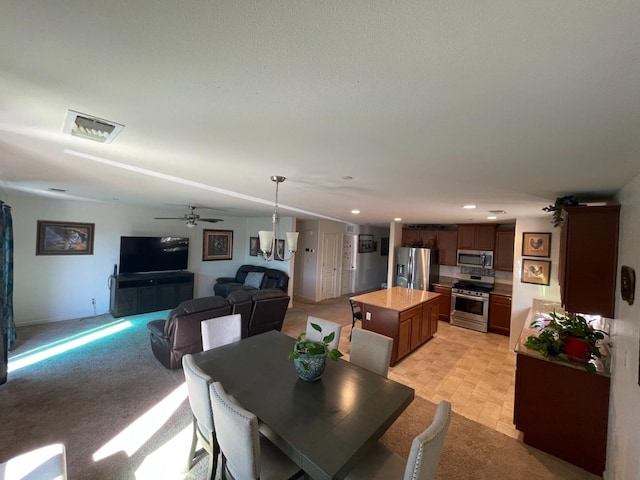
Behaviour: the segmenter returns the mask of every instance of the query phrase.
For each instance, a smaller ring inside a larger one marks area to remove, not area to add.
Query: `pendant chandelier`
[[[263,230],[258,232],[259,236],[260,247],[263,257],[266,261],[279,260],[288,261],[297,250],[298,232],[286,232],[286,237],[288,245],[288,250],[290,254],[289,258],[284,258],[284,248],[278,249],[277,246],[285,242],[279,239],[279,223],[280,219],[278,207],[278,192],[279,184],[285,181],[287,177],[274,175],[269,178],[276,184],[275,209],[272,218],[273,227],[271,232]]]

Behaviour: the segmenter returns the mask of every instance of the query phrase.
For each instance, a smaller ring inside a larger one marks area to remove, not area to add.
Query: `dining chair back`
[[[408,458],[404,476],[404,480],[432,480],[436,478],[436,472],[446,436],[451,420],[451,403],[444,400],[437,405],[432,423],[425,431],[420,434],[413,440]]]
[[[350,362],[360,366],[387,378],[389,366],[393,345],[393,339],[389,337],[368,330],[360,329],[356,329],[352,334],[352,339],[350,353]]]
[[[235,479],[287,479],[296,478],[303,473],[298,466],[268,440],[259,433],[259,425],[257,417],[240,405],[230,396],[226,393],[221,383],[215,382],[210,385],[209,391],[218,440],[222,454],[222,479],[226,478],[228,473]]]
[[[345,480],[384,480],[391,479],[416,480],[432,480],[436,479],[436,473],[445,438],[451,419],[451,403],[443,400],[437,406],[432,423],[427,429],[413,439],[408,459],[404,459],[380,442],[376,443],[347,475]]]
[[[362,322],[363,315],[361,310],[360,308],[360,304],[350,299],[349,300],[352,313],[352,327],[350,335],[350,340],[351,340],[354,328],[355,328],[356,321],[358,321]]]
[[[212,318],[201,322],[202,342],[204,351],[241,340],[241,325],[242,319],[240,314],[233,314]]]
[[[213,380],[196,365],[192,354],[188,354],[182,357],[182,364],[188,392],[189,403],[193,414],[193,428],[192,441],[185,471],[189,471],[193,464],[194,459],[199,456],[200,452],[195,452],[198,439],[209,456],[207,479],[213,479],[217,468],[219,449],[216,439],[209,391],[209,387]]]
[[[309,316],[307,321],[306,338],[315,341],[320,341],[334,331],[334,339],[329,344],[329,349],[337,349],[339,344],[342,326],[340,324],[316,317]],[[321,326],[322,332],[317,331],[312,327],[312,323]]]

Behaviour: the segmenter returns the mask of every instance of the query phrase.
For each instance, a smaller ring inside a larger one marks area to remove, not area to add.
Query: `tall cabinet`
[[[610,318],[614,317],[618,235],[620,205],[607,205],[605,206],[585,206],[567,207],[562,225],[558,276],[562,303],[567,311],[580,313],[597,314]]]

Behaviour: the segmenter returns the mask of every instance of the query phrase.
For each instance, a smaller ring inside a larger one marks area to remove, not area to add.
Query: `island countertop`
[[[351,297],[355,302],[362,303],[401,312],[434,299],[438,298],[440,294],[427,291],[394,286],[389,288]]]

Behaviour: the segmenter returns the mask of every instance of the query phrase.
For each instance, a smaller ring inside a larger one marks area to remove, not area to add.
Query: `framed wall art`
[[[523,232],[522,251],[522,256],[533,257],[542,257],[549,258],[551,249],[551,232]]]
[[[551,261],[547,260],[523,259],[522,263],[521,282],[546,286],[550,285]]]
[[[284,261],[285,255],[285,240],[280,238],[277,242],[277,249],[274,256],[275,260],[280,261]]]
[[[250,237],[249,240],[249,255],[252,256],[258,256],[259,237]]]
[[[57,221],[53,221],[37,220],[37,236],[36,255],[93,255],[94,235],[95,223],[84,223]]]
[[[203,261],[226,260],[232,260],[233,236],[233,231],[229,230],[203,230],[203,248],[202,259]]]
[[[373,238],[375,237],[371,234],[358,234],[358,253],[369,253],[374,251],[374,243]]]

